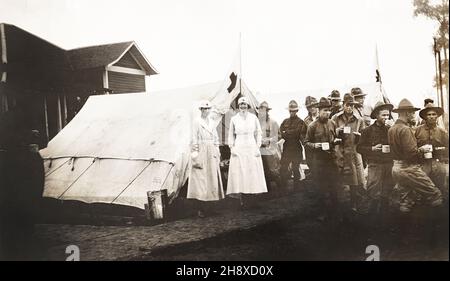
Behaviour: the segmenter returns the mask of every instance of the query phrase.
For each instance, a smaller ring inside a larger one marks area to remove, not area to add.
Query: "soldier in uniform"
[[[351,89],[351,94],[355,100],[356,103],[354,109],[355,116],[356,116],[362,119],[366,125],[367,126],[369,126],[371,120],[367,112],[368,111],[364,103],[365,103],[365,98],[367,94],[364,93],[360,88],[356,87]]]
[[[422,160],[422,168],[431,179],[435,185],[439,188],[443,195],[445,201],[448,203],[448,182],[447,178],[448,172],[448,149],[449,135],[445,130],[437,126],[437,120],[444,112],[442,108],[434,106],[432,103],[429,103],[419,112],[419,116],[425,121],[425,124],[418,126],[415,131],[415,136],[417,140],[417,144],[420,148],[425,145],[431,145],[433,149],[431,155],[433,157]]]
[[[304,120],[305,123],[308,127],[318,116],[318,110],[315,106],[317,102],[316,98],[315,98],[311,96],[307,96],[305,99],[305,105],[308,111],[308,115],[307,116]],[[312,165],[311,159],[312,159],[311,149],[306,146],[304,146],[305,156],[305,160],[308,167],[307,173],[306,174],[306,178],[307,176],[308,178],[311,173]]]
[[[335,159],[335,145],[340,142],[336,134],[337,127],[333,121],[328,118],[331,111],[331,102],[323,96],[316,105],[319,110],[319,117],[308,126],[305,144],[312,152],[312,181],[321,195],[320,201],[325,212],[325,217],[329,219],[334,218],[340,214],[340,210],[337,197],[340,177],[338,171]]]
[[[342,101],[340,97],[340,92],[337,90],[333,90],[330,95],[329,98],[331,102],[332,106],[331,110],[330,119],[336,114],[341,111],[342,111],[341,101]]]
[[[315,107],[314,106],[317,102],[316,98],[315,98],[311,96],[307,96],[305,99],[305,105],[307,109],[308,113],[307,117],[305,117],[304,121],[307,126],[317,118],[318,114],[318,109]]]
[[[337,135],[343,142],[336,147],[337,161],[343,184],[349,187],[350,193],[351,206],[354,211],[361,211],[361,204],[365,196],[364,183],[364,171],[362,157],[356,150],[357,144],[362,131],[365,127],[365,124],[363,120],[354,114],[354,106],[358,104],[350,94],[344,94],[343,111],[333,116],[332,120],[335,122],[337,129]]]
[[[371,118],[376,120],[374,123],[362,131],[361,137],[356,150],[368,160],[368,173],[366,189],[367,191],[367,196],[366,200],[369,213],[372,218],[372,222],[376,225],[375,218],[384,221],[384,216],[387,212],[389,204],[389,200],[393,186],[392,175],[392,168],[393,162],[388,143],[388,131],[390,127],[387,123],[390,117],[393,106],[392,104],[386,104],[382,102],[378,102],[375,106],[371,114]]]
[[[307,127],[304,121],[297,116],[298,110],[298,103],[294,100],[290,100],[288,108],[291,117],[284,120],[281,124],[279,133],[281,138],[284,139],[283,150],[281,160],[280,175],[281,173],[281,183],[285,188],[288,178],[290,178],[289,166],[290,164],[294,175],[294,187],[298,187],[300,184],[300,163],[303,155],[302,150],[302,143],[304,140],[306,133]]]
[[[419,110],[408,99],[402,99],[398,106],[393,112],[398,113],[399,116],[395,123],[388,131],[388,138],[392,155],[394,160],[392,172],[393,179],[397,186],[397,190],[400,199],[399,206],[399,210],[404,213],[410,212],[416,203],[416,199],[420,197],[422,202],[430,206],[435,207],[442,205],[442,196],[441,192],[426,173],[422,169],[420,164],[424,158],[424,153],[431,153],[431,148],[427,146],[418,147],[416,137],[413,130],[410,126],[415,117],[415,112]]]

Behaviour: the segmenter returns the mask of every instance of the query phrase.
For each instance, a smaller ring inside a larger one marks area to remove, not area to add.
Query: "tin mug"
[[[427,159],[432,159],[433,157],[433,152],[432,154],[433,149],[432,145],[428,144],[429,145],[425,145],[423,146],[429,149],[429,151],[424,153],[424,158]]]
[[[427,159],[432,159],[433,157],[432,156],[432,152],[428,152],[424,154],[424,158]]]

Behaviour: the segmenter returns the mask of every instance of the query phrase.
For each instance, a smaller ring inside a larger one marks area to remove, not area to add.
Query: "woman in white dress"
[[[201,117],[194,120],[193,126],[192,137],[191,166],[188,183],[187,196],[188,199],[196,199],[200,201],[216,201],[224,198],[224,194],[220,171],[220,163],[219,140],[216,128],[213,121],[209,119],[209,114],[211,106],[209,101],[201,101],[199,108],[201,111]],[[204,217],[205,207],[204,202],[198,202],[199,207],[198,214],[199,217]]]
[[[240,194],[254,194],[267,192],[261,155],[260,150],[262,135],[260,124],[258,118],[253,114],[248,111],[249,105],[248,101],[245,97],[241,97],[238,101],[239,113],[232,117],[230,121],[228,143],[231,153],[228,177],[227,191],[226,194],[232,196],[239,197]],[[243,204],[242,199],[240,204]]]

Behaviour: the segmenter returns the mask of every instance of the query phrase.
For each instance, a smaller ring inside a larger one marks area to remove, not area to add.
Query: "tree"
[[[442,84],[446,86],[447,94],[449,91],[449,65],[448,61],[449,41],[449,0],[433,1],[435,2],[440,2],[436,4],[431,4],[429,0],[413,0],[414,8],[414,16],[418,16],[422,15],[437,22],[439,25],[435,35],[436,39],[436,50],[439,51],[443,50],[444,60],[441,60]],[[435,77],[435,86],[439,85],[439,77]],[[433,53],[434,51],[434,45],[433,47]]]

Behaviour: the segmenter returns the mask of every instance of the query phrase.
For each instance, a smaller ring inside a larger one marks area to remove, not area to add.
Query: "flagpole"
[[[381,93],[382,91],[382,83],[380,71],[379,60],[378,56],[378,52],[377,43],[375,46],[375,51],[376,67],[377,75],[376,79],[377,77],[377,82],[379,82],[380,88]]]
[[[445,106],[444,105],[443,85],[442,78],[441,60],[441,51],[440,49],[436,50],[438,51],[437,55],[438,59],[438,63],[439,79],[438,78],[439,82],[440,96],[441,102],[441,106],[446,110]]]
[[[239,79],[240,91],[241,96],[242,94],[242,45],[241,32],[239,32],[239,67],[240,75]]]
[[[439,64],[437,54],[437,48],[436,39],[434,36],[433,41],[433,48],[435,60],[435,66],[436,80],[435,78],[436,83],[437,101],[438,106],[441,106],[442,104],[442,103],[440,99],[440,93],[439,88],[440,82],[438,78],[439,76],[439,72],[438,67],[439,69]]]
[[[383,101],[386,103],[390,103],[390,101],[386,94],[386,93],[383,87],[382,82],[380,68],[379,61],[377,44],[375,44],[375,61],[376,67],[376,80],[379,84],[379,88],[383,98]]]

